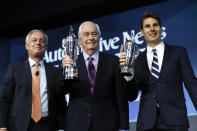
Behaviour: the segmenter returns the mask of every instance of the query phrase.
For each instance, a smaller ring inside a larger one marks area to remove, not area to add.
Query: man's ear
[[[140,29],[141,35],[144,36],[144,33],[142,29]]]
[[[28,44],[26,42],[25,46],[28,51]]]

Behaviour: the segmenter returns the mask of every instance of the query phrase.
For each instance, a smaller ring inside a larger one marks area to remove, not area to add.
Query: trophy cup
[[[78,39],[77,39],[75,34],[73,33],[73,29],[71,24],[69,34],[66,38],[63,38],[62,42],[62,46],[65,50],[67,56],[68,55],[73,61],[73,62],[72,66],[68,66],[64,67],[63,71],[64,77],[64,79],[73,79],[78,78],[78,69],[76,65],[77,55],[77,51],[79,48]]]
[[[139,54],[139,47],[136,45],[134,36],[131,36],[131,39],[127,42],[122,44],[120,50],[120,54],[125,54],[126,56],[126,63],[125,65],[121,67],[121,73],[125,76],[132,76],[133,78],[134,74],[134,68],[135,60]]]

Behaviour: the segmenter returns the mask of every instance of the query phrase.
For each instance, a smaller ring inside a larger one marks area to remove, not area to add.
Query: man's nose
[[[155,30],[155,27],[153,26],[151,26],[151,30]]]
[[[90,34],[88,37],[91,41],[93,39],[93,35]]]
[[[40,45],[41,43],[41,41],[37,40],[35,43],[35,44]]]

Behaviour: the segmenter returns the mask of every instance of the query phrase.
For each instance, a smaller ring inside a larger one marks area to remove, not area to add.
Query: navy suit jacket
[[[183,91],[183,81],[186,88],[196,109],[197,109],[197,80],[196,78],[189,60],[189,58],[185,48],[176,46],[172,46],[165,44],[164,56],[159,79],[158,81],[152,82],[150,80],[152,76],[147,63],[146,50],[140,54],[136,61],[135,68],[134,67],[135,72],[135,76],[134,78],[139,90],[142,92],[138,117],[137,123],[137,127],[143,129],[148,129],[153,128],[157,118],[157,112],[156,101],[159,105],[159,108],[161,115],[167,124],[175,126],[189,126],[186,107],[185,103],[185,99]],[[132,90],[131,92],[137,89],[135,88],[126,88]],[[130,87],[132,86],[130,83]]]
[[[84,58],[82,54],[80,54],[77,60],[77,65],[79,72],[79,79],[72,81],[65,81],[67,91],[70,95],[70,99],[67,111],[66,118],[66,131],[87,131],[90,127],[94,131],[117,131],[117,129],[128,129],[129,124],[128,102],[125,96],[125,92],[123,86],[123,79],[120,74],[119,61],[117,57],[104,54],[99,52],[99,59],[97,71],[96,76],[95,87],[92,95],[90,89],[90,84]]]
[[[26,131],[28,127],[30,119],[31,119],[32,101],[32,76],[29,61],[27,60],[25,61],[13,64],[10,64],[3,80],[3,85],[0,89],[0,128],[4,127],[8,128],[8,131]],[[64,116],[65,108],[64,98],[63,93],[61,96],[58,90],[58,86],[60,86],[62,82],[59,78],[59,72],[56,68],[51,65],[45,63],[45,67],[47,83],[48,103],[49,115],[51,122],[50,124],[52,129],[57,130],[60,126],[64,127],[59,122],[64,120]]]

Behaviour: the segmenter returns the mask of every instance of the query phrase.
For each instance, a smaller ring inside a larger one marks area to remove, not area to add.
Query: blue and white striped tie
[[[160,71],[159,70],[158,59],[156,51],[156,49],[151,50],[153,51],[153,59],[152,64],[151,73],[157,80],[159,77]]]

